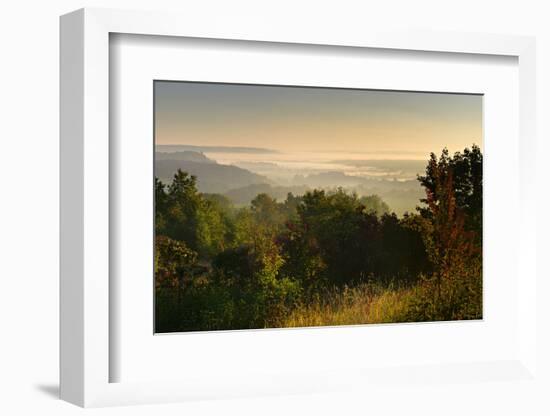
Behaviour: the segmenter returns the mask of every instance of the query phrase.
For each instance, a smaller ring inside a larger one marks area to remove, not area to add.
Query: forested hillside
[[[169,181],[166,174],[175,162],[167,160],[157,160],[155,232],[155,312],[156,332],[161,332],[403,322],[467,319],[480,319],[482,314],[482,156],[480,148],[475,145],[451,156],[445,148],[439,156],[431,155],[417,181],[422,194],[418,196],[417,211],[397,215],[391,203],[375,194],[364,195],[336,186],[320,189],[315,182],[305,183],[278,197],[269,194],[276,187],[266,181],[245,183],[255,174],[238,167],[178,159],[179,166]],[[250,191],[241,198],[242,204],[235,204],[222,187],[201,188],[200,183],[216,184],[229,182],[234,183],[233,194],[240,188]],[[328,179],[321,175],[310,180]],[[188,169],[181,169],[182,161]]]
[[[155,162],[155,175],[165,181],[179,170],[187,173],[196,177],[197,181],[196,185],[200,188],[202,192],[211,193],[223,193],[233,189],[248,186],[253,184],[268,183],[268,179],[244,169],[234,166],[201,161],[176,159],[162,159]]]
[[[305,173],[299,173],[276,163],[238,160],[233,163],[219,163],[198,150],[203,149],[213,149],[208,147],[176,145],[178,146],[158,146],[162,151],[155,152],[155,175],[164,183],[169,184],[178,169],[196,177],[197,190],[202,193],[218,193],[226,196],[237,206],[248,205],[257,194],[264,193],[280,202],[284,201],[288,193],[295,195],[302,195],[315,189],[323,189],[330,192],[342,188],[348,192],[363,196],[376,194],[385,200],[396,214],[401,216],[406,212],[414,212],[416,204],[423,194],[422,188],[416,179],[409,179],[421,171],[423,162],[412,160],[353,160],[327,161],[327,164],[336,163],[340,169],[347,166],[369,172],[375,176],[350,175],[341,171],[325,170],[318,172],[314,169]],[[215,148],[215,150],[225,150],[227,155],[249,152],[253,155],[271,151],[267,149],[231,147]]]

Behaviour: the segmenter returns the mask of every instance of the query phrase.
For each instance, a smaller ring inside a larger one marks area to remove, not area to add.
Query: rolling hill
[[[207,193],[224,193],[230,190],[256,184],[266,184],[270,181],[265,177],[235,166],[218,164],[213,161],[209,162],[201,162],[186,160],[160,160],[157,158],[155,165],[155,174],[159,179],[165,183],[170,183],[175,172],[179,169],[197,177],[197,186],[200,192]]]

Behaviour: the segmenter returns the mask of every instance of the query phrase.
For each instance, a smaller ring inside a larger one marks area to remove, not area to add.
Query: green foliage
[[[248,206],[237,208],[223,195],[198,193],[196,177],[179,170],[168,186],[155,179],[155,214],[156,246],[155,258],[156,328],[157,332],[394,322],[407,322],[481,318],[482,309],[481,228],[482,156],[479,147],[474,146],[450,157],[445,149],[439,159],[432,154],[426,168],[426,174],[417,178],[427,194],[418,213],[398,217],[378,195],[362,197],[339,189],[330,191],[315,189],[298,196],[289,193],[282,203],[264,193],[255,194]]]
[[[187,247],[184,242],[174,240],[164,236],[157,236],[155,244],[155,286],[158,288],[179,288],[183,286],[185,281],[189,281],[196,272],[197,258],[197,253]]]
[[[419,178],[426,190],[426,198],[422,201],[428,206],[423,211],[423,216],[428,219],[422,234],[428,256],[434,268],[434,272],[419,285],[419,291],[410,310],[413,315],[422,318],[434,320],[472,319],[481,317],[482,286],[481,217],[481,195],[476,194],[481,191],[481,166],[475,167],[476,163],[481,164],[481,154],[475,145],[472,151],[466,149],[463,155],[458,153],[451,159],[444,150],[439,161],[432,155],[426,171],[426,177]]]
[[[452,177],[452,191],[457,208],[464,213],[466,229],[475,232],[476,242],[481,246],[482,234],[482,201],[483,189],[482,180],[483,158],[480,148],[474,144],[471,149],[466,148],[463,152],[457,152],[451,157],[446,147],[438,158],[432,152],[424,175],[417,178],[426,191],[426,198],[420,200],[427,205],[430,197],[437,204],[440,197],[437,189],[440,184],[445,183],[448,176]],[[430,218],[431,212],[429,207],[423,206],[418,209],[424,217]]]
[[[233,232],[228,215],[228,203],[221,198],[205,197],[196,190],[196,177],[189,175],[185,172],[178,170],[173,179],[172,183],[167,187],[156,178],[155,185],[156,209],[156,235],[164,235],[179,241],[183,241],[192,249],[198,252],[201,257],[206,258],[216,254],[225,248]]]
[[[272,227],[277,227],[283,224],[284,218],[277,201],[265,193],[257,195],[251,202],[251,209],[257,223]]]
[[[256,225],[256,229],[249,244],[222,252],[213,261],[215,282],[219,286],[226,287],[232,294],[236,304],[242,306],[239,310],[239,321],[234,324],[239,327],[263,327],[286,313],[300,296],[301,286],[297,281],[280,275],[279,271],[284,263],[279,247],[273,239],[271,229],[261,223]]]
[[[333,193],[316,190],[305,194],[298,210],[297,219],[288,225],[288,231],[282,240],[288,259],[285,271],[288,275],[295,276],[313,290],[328,284],[337,286],[350,285],[369,280],[413,279],[418,273],[429,268],[423,241],[417,229],[408,225],[411,219],[401,220],[394,214],[385,214],[378,216],[353,194],[349,195],[340,189]]]
[[[379,217],[386,214],[390,214],[390,209],[387,203],[382,200],[379,195],[370,195],[361,197],[359,201],[364,207],[364,211],[368,213],[377,215]]]

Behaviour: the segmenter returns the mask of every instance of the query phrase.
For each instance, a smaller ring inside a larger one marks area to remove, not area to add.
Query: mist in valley
[[[375,194],[381,197],[397,215],[402,215],[406,212],[414,212],[423,193],[416,176],[425,172],[426,160],[404,159],[373,159],[373,155],[347,152],[304,152],[286,153],[263,148],[218,147],[214,148],[183,145],[157,146],[155,170],[158,178],[168,183],[178,168],[196,176],[199,191],[205,193],[218,193],[228,197],[235,205],[247,205],[257,194],[266,193],[278,201],[283,201],[290,192],[295,196],[300,196],[313,189],[323,189],[329,192],[341,188],[360,197]]]

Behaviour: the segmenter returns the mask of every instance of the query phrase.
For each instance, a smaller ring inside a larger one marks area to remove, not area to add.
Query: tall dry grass
[[[474,274],[467,279],[449,282],[443,289],[443,293],[439,299],[436,296],[437,292],[429,281],[421,281],[417,285],[408,287],[386,287],[369,284],[363,284],[353,288],[333,289],[319,298],[297,307],[276,326],[283,327],[300,327],[350,325],[366,324],[412,322],[478,319],[482,319],[482,307],[481,296],[482,292],[481,275]]]
[[[341,290],[334,289],[322,297],[297,307],[277,326],[284,327],[328,326],[402,322],[407,320],[409,300],[414,293],[414,289],[408,288],[382,288],[367,284],[352,288],[345,287]]]

